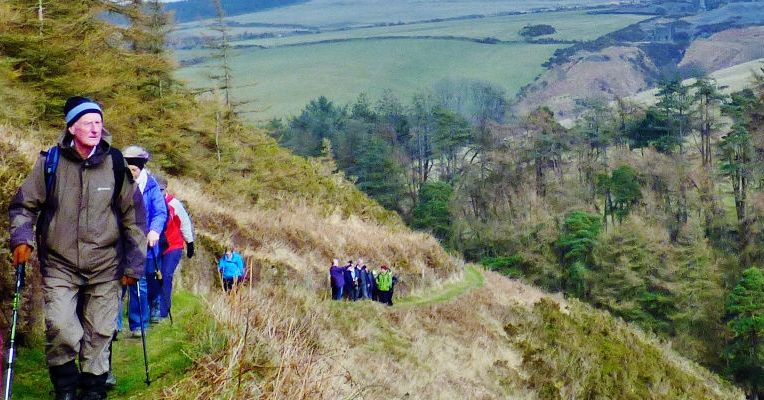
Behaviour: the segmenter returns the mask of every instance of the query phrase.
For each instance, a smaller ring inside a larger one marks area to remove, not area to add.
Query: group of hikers
[[[9,361],[9,373],[13,364],[13,348],[19,289],[23,284],[24,267],[36,247],[41,272],[45,325],[47,365],[56,400],[98,400],[107,398],[107,391],[117,385],[112,365],[112,346],[123,330],[123,305],[126,294],[129,335],[142,340],[147,384],[151,382],[146,354],[146,336],[151,324],[171,317],[173,278],[185,248],[188,259],[194,257],[194,227],[184,205],[170,193],[167,180],[150,172],[146,167],[151,157],[144,147],[132,145],[120,151],[111,145],[111,135],[104,127],[104,112],[99,104],[87,97],[75,96],[66,100],[63,112],[65,126],[57,143],[42,153],[9,205],[10,229],[10,246],[17,277],[16,295]],[[336,258],[330,270],[330,277],[333,299],[372,299],[391,305],[396,278],[385,264],[379,272],[369,270],[362,260],[340,267]],[[230,245],[217,263],[224,290],[229,291],[247,274],[243,258]],[[11,373],[6,378],[6,396],[10,397]]]
[[[352,301],[370,299],[392,306],[393,304],[392,298],[395,285],[399,279],[392,272],[387,265],[381,265],[379,272],[370,270],[361,258],[355,264],[350,259],[347,264],[343,266],[339,266],[339,259],[334,259],[329,270],[329,279],[332,297],[333,300],[340,300],[344,299]]]
[[[99,104],[88,98],[76,96],[67,99],[64,108],[65,127],[57,144],[42,152],[9,206],[10,236],[13,264],[17,269],[27,263],[36,245],[41,270],[46,332],[46,356],[56,400],[88,400],[105,399],[108,388],[117,384],[111,366],[112,343],[121,331],[123,299],[128,294],[127,316],[130,335],[144,339],[150,323],[158,323],[171,315],[171,298],[173,277],[185,247],[188,259],[194,256],[194,228],[183,204],[168,191],[167,180],[152,174],[146,167],[151,155],[143,148],[135,145],[127,147],[121,152],[112,146],[110,133],[103,126],[103,111]],[[147,384],[151,380],[146,366]]]

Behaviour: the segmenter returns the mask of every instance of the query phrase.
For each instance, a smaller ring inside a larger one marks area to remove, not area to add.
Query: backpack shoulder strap
[[[46,197],[45,204],[47,208],[51,203],[56,180],[56,172],[60,157],[60,150],[57,144],[51,147],[50,147],[47,152],[43,151],[40,155],[45,155],[45,159],[44,174],[46,190]]]
[[[133,181],[132,174],[128,174],[124,158],[121,152],[112,146],[109,151],[112,161],[112,166],[114,177],[115,187],[112,196],[112,205],[116,205],[124,183],[126,175],[131,184]]]

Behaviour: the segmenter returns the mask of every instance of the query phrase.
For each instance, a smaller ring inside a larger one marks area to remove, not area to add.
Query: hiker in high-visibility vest
[[[391,299],[393,282],[393,278],[392,273],[386,265],[381,265],[381,272],[377,275],[375,279],[377,287],[378,295],[378,300],[383,303],[390,305],[392,305]]]

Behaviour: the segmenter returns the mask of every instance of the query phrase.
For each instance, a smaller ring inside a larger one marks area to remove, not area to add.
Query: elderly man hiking
[[[103,114],[100,106],[89,98],[73,97],[67,100],[64,109],[66,127],[58,144],[43,152],[9,206],[10,222],[10,239],[14,265],[26,264],[36,243],[41,268],[47,342],[46,353],[50,376],[57,400],[76,400],[78,384],[81,390],[79,400],[106,399],[105,379],[108,370],[109,346],[115,326],[120,285],[133,285],[143,274],[146,246],[144,205],[142,199],[119,151],[110,146],[110,134],[103,127]],[[79,358],[79,370],[75,360]]]

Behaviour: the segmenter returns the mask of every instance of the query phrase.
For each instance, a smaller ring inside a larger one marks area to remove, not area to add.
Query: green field
[[[389,0],[385,1],[373,0],[314,0],[306,3],[254,13],[230,17],[230,20],[242,23],[253,23],[296,24],[323,28],[355,26],[367,24],[408,22],[429,20],[439,18],[450,18],[471,15],[487,15],[505,12],[527,12],[540,9],[558,9],[562,7],[588,7],[613,3],[609,0],[474,0]]]
[[[543,71],[542,65],[560,45],[541,45],[519,44],[489,45],[460,41],[402,39],[398,40],[361,40],[317,45],[263,49],[242,49],[235,52],[232,63],[236,86],[256,84],[234,92],[236,100],[256,100],[244,108],[262,110],[248,116],[255,121],[296,114],[312,99],[324,95],[341,105],[354,101],[360,92],[365,92],[375,99],[388,88],[405,102],[418,91],[431,88],[434,83],[444,79],[455,78],[477,79],[491,82],[506,89],[510,96]],[[208,76],[212,72],[207,64],[180,69],[179,78],[189,80],[193,86],[210,86]]]
[[[241,23],[296,24],[320,27],[323,33],[291,35],[281,27],[234,27],[230,34],[271,32],[283,36],[274,38],[231,41],[232,46],[265,46],[269,49],[241,48],[234,51],[232,62],[236,100],[248,102],[242,109],[259,111],[247,114],[251,120],[260,121],[297,114],[310,100],[323,95],[340,104],[352,103],[362,91],[374,99],[388,89],[406,103],[414,93],[429,89],[443,79],[470,79],[486,81],[505,89],[510,97],[544,71],[541,66],[561,45],[543,45],[524,43],[518,33],[522,27],[531,24],[550,24],[558,30],[549,38],[569,40],[590,40],[642,20],[645,16],[625,15],[592,15],[583,10],[455,19],[444,21],[336,30],[330,29],[379,22],[417,21],[459,16],[487,14],[509,11],[525,11],[537,7],[597,5],[605,1],[431,1],[391,0],[385,3],[368,0],[350,2],[333,0],[316,0],[304,4],[228,18]],[[213,74],[211,60],[181,69],[177,75],[195,87],[212,87],[208,76]],[[206,56],[207,49],[177,50],[177,60],[188,60]],[[200,34],[205,29],[200,23],[183,25],[176,35]],[[489,45],[470,41],[489,37],[510,43]]]
[[[327,32],[316,34],[295,35],[277,38],[258,39],[236,42],[236,44],[256,45],[270,47],[334,40],[343,40],[353,38],[385,37],[394,36],[405,37],[428,36],[447,36],[480,39],[490,37],[505,41],[520,41],[524,39],[518,33],[524,26],[534,24],[549,24],[556,28],[557,33],[543,37],[566,40],[590,40],[645,19],[645,16],[631,15],[622,15],[588,14],[582,10],[571,12],[556,12],[455,20],[430,23],[420,23],[383,27],[362,28]]]
[[[175,29],[169,34],[170,39],[189,37],[202,37],[206,36],[211,37],[217,37],[220,33],[210,28],[212,26],[199,23],[195,23],[193,24],[181,24],[175,27]],[[248,33],[249,34],[259,34],[266,33],[281,34],[294,32],[294,28],[280,27],[269,27],[258,26],[238,27],[232,26],[227,28],[228,34],[232,36]]]

